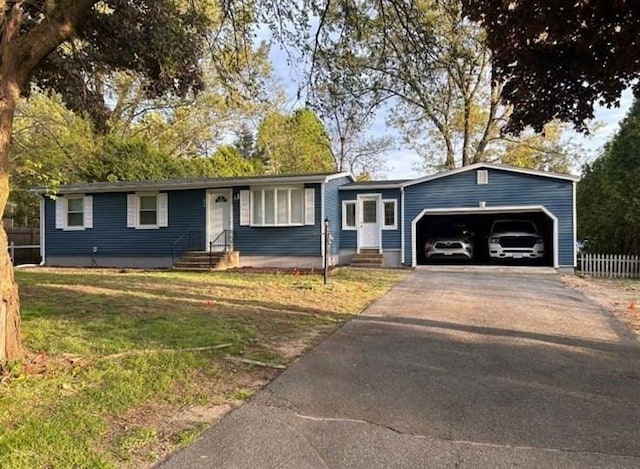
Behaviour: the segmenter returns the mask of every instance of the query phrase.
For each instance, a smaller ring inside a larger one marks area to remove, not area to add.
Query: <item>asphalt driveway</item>
[[[640,467],[640,344],[634,334],[584,296],[564,286],[558,276],[487,272],[460,272],[417,270],[389,293],[300,360],[246,404],[226,416],[191,447],[171,457],[162,468],[435,468],[458,467],[489,468],[512,467]]]

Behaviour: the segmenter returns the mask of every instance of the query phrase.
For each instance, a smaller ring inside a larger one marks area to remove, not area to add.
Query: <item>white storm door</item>
[[[359,224],[358,229],[359,249],[379,249],[381,232],[380,225],[380,198],[377,196],[373,197],[361,197],[359,200]]]
[[[218,192],[209,191],[207,198],[207,208],[208,212],[207,217],[207,251],[211,245],[212,251],[224,251],[226,242],[228,237],[223,234],[225,230],[231,230],[231,193],[228,191],[216,191]]]

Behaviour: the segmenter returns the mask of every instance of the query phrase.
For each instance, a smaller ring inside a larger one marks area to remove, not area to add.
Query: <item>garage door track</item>
[[[419,269],[367,310],[305,356],[251,400],[222,419],[193,446],[171,457],[162,468],[387,468],[463,467],[486,468],[513,467],[640,467],[640,347],[635,335],[589,300],[564,286],[558,276],[487,272],[437,272]]]

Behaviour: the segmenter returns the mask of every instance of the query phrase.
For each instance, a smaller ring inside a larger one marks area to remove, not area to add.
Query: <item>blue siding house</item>
[[[82,184],[61,187],[54,198],[42,190],[35,190],[41,194],[42,253],[45,264],[67,266],[172,267],[187,253],[233,252],[238,266],[320,268],[326,255],[330,265],[349,264],[365,253],[376,253],[385,266],[416,266],[421,264],[425,230],[446,219],[472,224],[481,232],[496,218],[529,218],[540,226],[548,254],[545,264],[560,269],[572,270],[575,265],[575,235],[576,231],[575,190],[577,177],[492,164],[478,164],[411,180],[356,182],[349,173]],[[325,232],[328,228],[330,235],[329,250],[325,250]],[[487,243],[478,237],[477,244]]]

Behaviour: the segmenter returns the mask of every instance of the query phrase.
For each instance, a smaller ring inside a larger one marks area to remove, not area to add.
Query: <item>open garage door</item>
[[[557,267],[557,219],[543,207],[504,207],[496,208],[426,210],[413,221],[414,265],[437,264],[495,265],[546,266]]]

